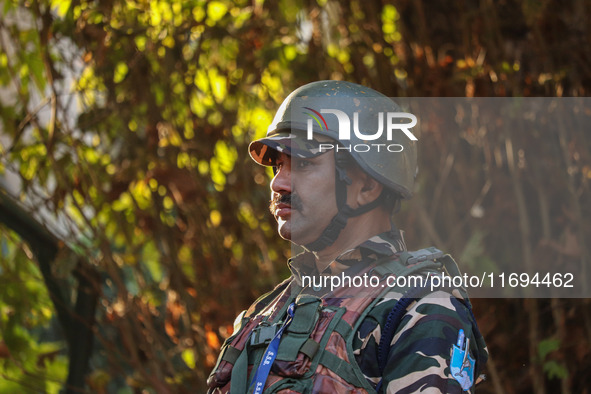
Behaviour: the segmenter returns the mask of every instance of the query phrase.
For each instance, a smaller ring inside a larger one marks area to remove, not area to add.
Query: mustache
[[[288,194],[281,194],[276,196],[270,200],[269,207],[271,213],[274,214],[279,204],[285,204],[290,205],[292,209],[298,210],[302,208],[302,204],[300,199],[297,194],[290,193]]]

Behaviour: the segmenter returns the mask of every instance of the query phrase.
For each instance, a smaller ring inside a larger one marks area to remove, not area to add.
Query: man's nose
[[[271,182],[270,186],[272,191],[276,193],[282,194],[287,193],[291,193],[291,172],[289,166],[283,165],[276,169],[275,175]]]

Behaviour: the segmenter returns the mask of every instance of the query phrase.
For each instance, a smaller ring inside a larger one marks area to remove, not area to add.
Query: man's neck
[[[345,266],[339,267],[339,263],[334,261],[343,253],[356,247],[370,238],[374,236],[390,230],[391,226],[389,216],[381,210],[377,209],[362,215],[348,219],[346,227],[342,230],[337,239],[332,245],[320,251],[314,253],[316,260],[316,265],[318,272],[323,272],[330,265],[331,273],[334,274],[343,270]]]

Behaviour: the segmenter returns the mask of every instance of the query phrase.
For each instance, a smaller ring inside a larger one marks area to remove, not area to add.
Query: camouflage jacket
[[[452,371],[452,358],[460,331],[465,332],[469,349],[465,357],[473,360],[472,378],[476,378],[486,362],[488,354],[483,339],[479,333],[467,300],[456,291],[448,292],[438,291],[421,298],[409,306],[394,333],[383,372],[378,368],[378,348],[388,315],[408,288],[391,287],[389,291],[382,292],[382,297],[376,301],[361,322],[352,339],[353,354],[361,372],[369,384],[379,392],[400,393],[426,392],[431,393],[462,393],[461,379],[454,377]],[[343,253],[322,273],[316,272],[314,256],[310,253],[299,254],[288,262],[293,275],[290,281],[304,288],[306,278],[340,275],[354,276],[358,273],[406,250],[402,235],[393,231],[373,237],[355,248]],[[472,385],[464,383],[465,389]],[[473,386],[468,390],[473,393]],[[320,293],[324,290],[316,288]]]
[[[392,342],[385,370],[381,377],[378,369],[377,352],[386,318],[405,290],[392,288],[373,308],[363,321],[353,342],[353,347],[357,362],[367,380],[375,387],[383,377],[382,387],[386,392],[399,394],[420,392],[437,393],[463,393],[460,383],[453,377],[450,368],[452,347],[457,341],[459,328],[470,334],[470,353],[475,360],[477,368],[474,372],[476,381],[488,358],[488,353],[484,340],[477,329],[473,330],[474,320],[468,306],[470,302],[456,293],[436,292],[422,298],[411,306],[398,327]],[[381,258],[407,250],[401,233],[392,231],[371,238],[357,247],[340,255],[335,261],[347,267],[343,273],[351,275],[361,267],[373,264]],[[295,279],[300,280],[305,275],[311,275],[314,270],[309,254],[305,253],[294,257],[289,264]],[[329,274],[336,275],[338,271],[332,270]]]

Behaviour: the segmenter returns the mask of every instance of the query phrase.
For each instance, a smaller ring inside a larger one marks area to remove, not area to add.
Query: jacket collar
[[[403,232],[393,227],[391,230],[374,236],[355,247],[347,250],[342,253],[321,273],[317,272],[315,256],[312,252],[306,251],[288,260],[288,265],[294,277],[298,283],[301,283],[301,277],[305,275],[334,275],[343,272],[353,274],[370,264],[372,264],[382,257],[392,256],[399,252],[406,251],[406,245],[403,236]]]

